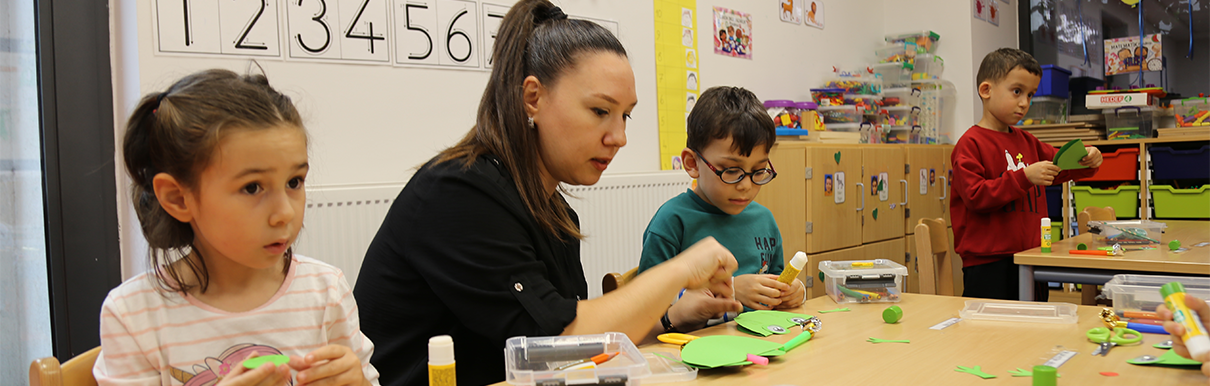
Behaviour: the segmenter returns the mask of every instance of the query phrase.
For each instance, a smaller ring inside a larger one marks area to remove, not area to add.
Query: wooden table
[[[1078,324],[1052,324],[967,320],[941,330],[930,330],[931,326],[958,315],[968,298],[903,293],[899,306],[904,310],[904,318],[897,324],[885,324],[880,315],[889,303],[845,305],[853,311],[820,314],[816,311],[838,308],[829,297],[810,299],[800,309],[788,311],[818,316],[823,322],[823,329],[808,342],[781,357],[773,358],[769,365],[700,370],[696,381],[666,384],[674,385],[955,385],[985,382],[1001,385],[1030,385],[1030,378],[1012,376],[1007,372],[1019,368],[1029,370],[1053,356],[1059,346],[1078,353],[1059,368],[1059,385],[1098,385],[1104,383],[1128,385],[1151,385],[1206,384],[1207,378],[1197,368],[1183,369],[1131,365],[1124,361],[1143,355],[1159,355],[1164,352],[1150,345],[1169,339],[1168,335],[1144,334],[1143,344],[1114,347],[1106,357],[1090,355],[1097,345],[1086,340],[1085,331],[1102,325],[1097,316],[1100,308],[1080,305]],[[734,322],[693,332],[697,336],[718,335],[752,336],[739,331]],[[953,371],[960,365],[968,367],[978,366],[998,378],[985,380],[973,375]],[[677,349],[672,345],[657,342],[640,346],[644,352]],[[867,343],[869,337],[885,339],[910,339],[911,343]],[[795,327],[790,334],[762,338],[778,342],[786,342],[799,332]],[[1098,374],[1105,371],[1118,372],[1117,378]]]
[[[1210,242],[1210,221],[1190,221],[1154,220],[1168,224],[1161,243],[1155,250],[1129,251],[1122,256],[1069,255],[1068,250],[1074,250],[1079,243],[1084,243],[1093,248],[1092,234],[1085,234],[1052,243],[1052,253],[1043,253],[1037,248],[1014,254],[1014,262],[1019,265],[1019,300],[1034,300],[1033,281],[1038,280],[1087,284],[1103,284],[1115,274],[1125,271],[1203,275],[1210,275],[1210,246],[1197,247],[1193,245],[1203,242]],[[1172,240],[1179,240],[1183,247],[1189,248],[1187,252],[1177,253],[1170,252],[1167,243]],[[1035,277],[1036,271],[1046,271],[1044,277]]]

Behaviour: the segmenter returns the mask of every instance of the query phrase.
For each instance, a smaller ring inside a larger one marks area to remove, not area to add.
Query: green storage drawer
[[[1052,221],[1051,233],[1052,235],[1051,239],[1052,243],[1062,240],[1062,234],[1063,224],[1061,220],[1059,221]]]
[[[1205,186],[1194,189],[1176,189],[1169,185],[1153,185],[1148,188],[1151,192],[1155,210],[1155,217],[1160,218],[1210,218],[1210,193]]]
[[[1098,189],[1086,186],[1075,186],[1071,189],[1073,194],[1077,213],[1089,206],[1100,207],[1112,207],[1118,219],[1128,219],[1139,218],[1139,186],[1122,186],[1112,189]]]

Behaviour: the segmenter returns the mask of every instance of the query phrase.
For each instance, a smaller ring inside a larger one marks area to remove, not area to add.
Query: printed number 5
[[[414,26],[411,24],[410,13],[411,8],[428,9],[428,5],[418,4],[406,4],[405,7],[406,29],[416,31],[424,34],[428,43],[428,48],[423,54],[423,55],[409,54],[408,59],[417,60],[422,60],[426,59],[432,54],[433,44],[431,36],[423,26]]]

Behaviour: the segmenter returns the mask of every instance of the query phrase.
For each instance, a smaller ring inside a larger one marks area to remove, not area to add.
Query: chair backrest
[[[602,294],[608,293],[624,285],[634,278],[637,274],[637,267],[635,267],[626,272],[621,274],[617,273],[606,273],[602,279]]]
[[[1114,209],[1108,206],[1103,208],[1090,206],[1084,208],[1077,216],[1077,220],[1078,230],[1080,234],[1084,234],[1088,232],[1088,221],[1112,221],[1117,219]]]
[[[919,272],[919,289],[921,294],[954,295],[954,287],[953,270],[950,259],[947,226],[944,218],[930,219],[921,218],[915,229],[917,260]]]
[[[31,364],[29,372],[29,386],[98,386],[92,371],[95,362],[101,351],[101,347],[96,347],[61,364],[55,357],[48,357],[34,360]]]

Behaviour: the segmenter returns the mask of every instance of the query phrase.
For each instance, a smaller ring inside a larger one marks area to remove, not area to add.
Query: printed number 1
[[[185,41],[185,46],[189,47],[192,43],[191,30],[191,23],[189,15],[189,0],[183,0],[184,31]]]
[[[369,0],[363,1],[357,14],[349,26],[344,37],[366,39],[369,41],[369,49],[371,54],[374,53],[374,40],[385,40],[385,37],[381,36],[375,36],[373,30],[373,23],[368,21],[368,33],[364,35],[358,35],[354,33],[354,29],[368,4]]]

